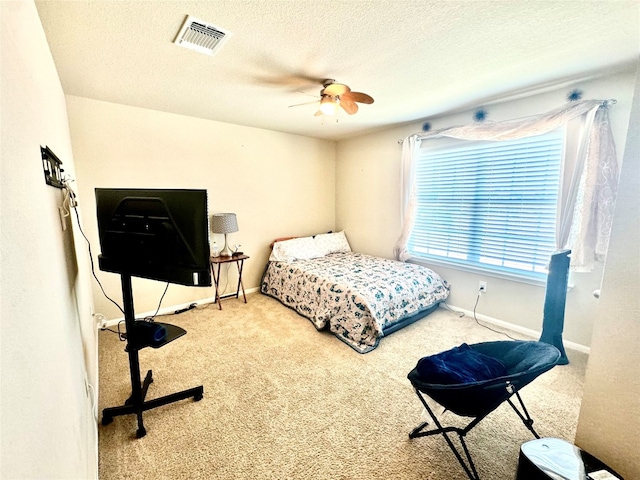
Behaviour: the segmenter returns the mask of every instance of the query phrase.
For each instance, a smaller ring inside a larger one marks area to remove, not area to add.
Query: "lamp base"
[[[220,251],[219,256],[224,257],[230,257],[232,256],[232,252],[228,246],[227,241],[227,236],[225,233],[225,243],[223,249]]]

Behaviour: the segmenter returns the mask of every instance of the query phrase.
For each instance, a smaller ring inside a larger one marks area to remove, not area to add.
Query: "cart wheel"
[[[193,397],[195,402],[202,400],[203,396],[203,394],[201,393],[199,394],[198,394]]]
[[[103,426],[109,425],[109,424],[113,422],[113,417],[109,415],[103,415],[102,422],[101,422]]]
[[[136,436],[137,438],[141,438],[145,436],[146,434],[146,430],[144,427],[140,427],[136,432]]]

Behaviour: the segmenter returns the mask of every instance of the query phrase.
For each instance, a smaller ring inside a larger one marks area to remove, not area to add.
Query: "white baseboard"
[[[481,321],[503,328],[508,329],[534,339],[540,338],[541,332],[523,327],[512,323],[501,320],[485,315],[476,313],[476,318]],[[190,302],[162,308],[159,310],[158,315],[169,314],[188,307],[192,304],[201,305],[215,303],[215,297],[208,297],[194,302]],[[590,348],[580,344],[562,339],[564,347],[584,353],[589,354]],[[440,308],[449,308],[457,312],[463,313],[468,317],[473,318],[473,312],[459,307],[440,304]],[[106,322],[107,327],[117,326],[118,323],[124,320],[124,316]],[[150,311],[136,314],[136,317],[141,318],[153,315],[156,311]],[[252,293],[259,291],[259,287],[256,287],[245,290],[246,295]]]
[[[481,321],[503,328],[508,329],[534,339],[540,339],[541,331],[532,330],[518,325],[481,314],[476,313],[476,318]],[[570,349],[589,354],[591,348],[574,342],[568,341],[563,339],[563,344],[566,349]],[[459,307],[448,305],[449,308],[457,312],[461,312],[473,319],[473,312]],[[440,304],[440,308],[448,308]]]
[[[195,301],[161,308],[158,312],[157,315],[171,314],[179,310],[187,308],[193,304],[198,305],[202,305],[215,303],[215,297],[209,297]],[[105,321],[107,327],[112,327],[117,326],[120,322],[124,321],[124,317],[121,317]],[[153,315],[155,314],[155,310],[146,312],[136,313],[136,318],[142,318]],[[253,288],[245,289],[245,294],[253,293],[259,290],[258,286]]]

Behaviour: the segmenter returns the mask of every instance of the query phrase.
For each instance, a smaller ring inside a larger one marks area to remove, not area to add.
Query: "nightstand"
[[[219,304],[219,309],[222,310],[221,300],[224,298],[228,298],[232,297],[239,298],[239,294],[241,289],[245,303],[247,303],[246,296],[242,280],[242,276],[244,260],[250,258],[249,256],[242,254],[243,255],[210,257],[210,264],[215,286],[215,302]],[[231,263],[235,262],[238,269],[238,282],[236,292],[235,294],[231,293],[221,297],[219,293],[220,270],[223,263]]]

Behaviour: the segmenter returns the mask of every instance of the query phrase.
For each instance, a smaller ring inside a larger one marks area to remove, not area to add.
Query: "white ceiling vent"
[[[177,45],[205,54],[212,55],[221,49],[226,40],[231,33],[222,29],[221,28],[188,15],[174,42]]]

